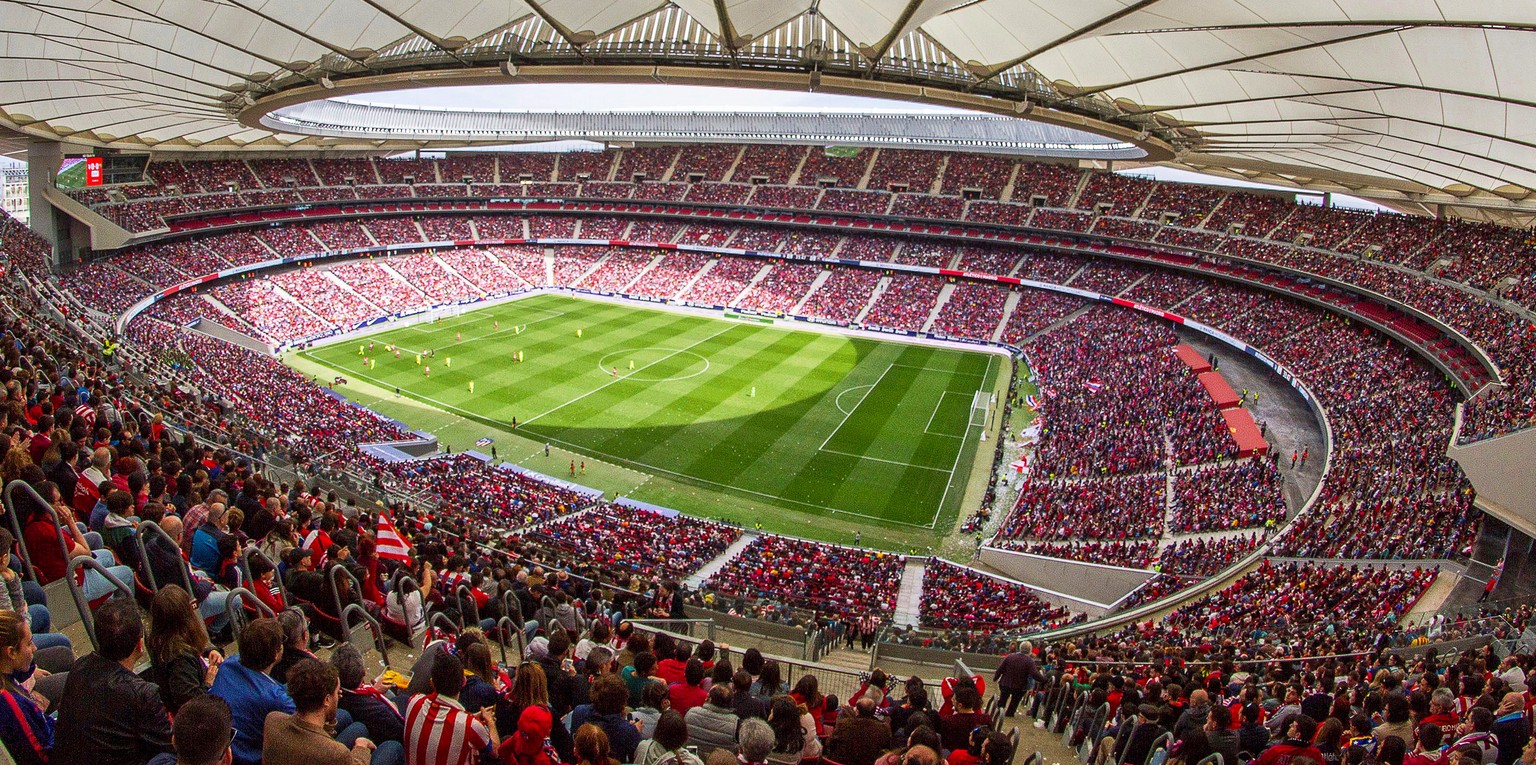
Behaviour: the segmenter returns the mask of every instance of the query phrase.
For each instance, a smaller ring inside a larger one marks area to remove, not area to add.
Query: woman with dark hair
[[[759,649],[755,647],[751,647],[746,650],[742,662],[741,669],[745,670],[755,681],[764,669],[764,659]]]
[[[688,750],[687,745],[689,738],[688,729],[684,716],[673,710],[664,711],[658,720],[652,737],[641,742],[632,761],[638,765],[704,765],[703,761],[694,753]]]
[[[483,640],[469,644],[462,653],[464,666],[467,675],[465,683],[458,698],[461,705],[469,714],[475,714],[482,708],[494,706],[501,695],[499,676],[494,666],[488,645]]]
[[[790,695],[812,718],[815,726],[814,730],[818,738],[825,735],[824,726],[825,704],[826,700],[819,691],[819,684],[817,678],[810,674],[805,674],[799,679]]]
[[[784,692],[784,686],[780,671],[780,665],[774,660],[765,660],[762,665],[759,675],[752,685],[751,692],[753,696],[767,703],[771,703],[772,698]]]
[[[767,722],[775,735],[775,745],[773,751],[776,760],[811,759],[812,755],[806,752],[806,730],[802,722],[803,712],[790,696],[779,695],[772,699]]]
[[[377,542],[371,534],[365,532],[359,535],[358,544],[358,551],[355,559],[356,567],[355,571],[361,584],[361,595],[364,600],[375,607],[381,607],[384,602],[384,596],[381,590],[380,561],[377,552]]]
[[[162,702],[172,715],[187,701],[208,691],[218,673],[223,656],[211,647],[204,623],[198,612],[197,604],[183,588],[173,583],[162,587],[152,599],[149,610],[150,628],[145,641],[145,648],[151,660],[151,667],[147,678],[159,686]]]

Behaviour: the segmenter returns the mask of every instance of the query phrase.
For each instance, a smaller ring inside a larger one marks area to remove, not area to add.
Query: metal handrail
[[[20,479],[15,479],[5,486],[1,498],[8,514],[26,571],[26,577],[33,581],[39,581],[24,539],[20,518],[13,495],[18,488],[25,491],[39,506],[46,509],[52,517],[55,526],[59,528],[59,519],[56,512],[31,485]],[[59,544],[63,558],[69,559],[68,550],[60,537]]]
[[[504,615],[497,620],[497,630],[514,637],[518,648],[516,655],[520,664],[523,657],[526,653],[527,641],[522,624],[516,623],[511,616]],[[497,640],[501,650],[503,666],[515,666],[508,662],[507,653],[508,639],[502,638]]]
[[[238,587],[229,591],[229,595],[224,609],[225,617],[230,627],[232,636],[237,640],[244,628],[245,616],[242,603],[248,601],[254,604],[258,612],[265,618],[275,617],[275,613],[251,591],[243,587]]]
[[[465,623],[478,626],[481,622],[480,614],[478,604],[469,586],[461,583],[455,589],[454,593],[461,615],[465,612],[465,601],[467,597],[471,612],[473,618]]]
[[[390,594],[395,594],[399,599],[402,614],[405,618],[405,625],[409,634],[414,635],[417,625],[409,623],[409,615],[405,606],[405,597],[412,592],[421,592],[421,585],[412,577],[402,570],[396,572],[395,576],[390,579]],[[423,597],[423,614],[421,622],[421,626],[425,627],[427,621],[425,615],[426,602]],[[387,614],[387,601],[384,607]]]
[[[367,625],[373,636],[376,648],[379,652],[386,669],[390,668],[390,657],[381,624],[359,604],[353,603],[347,605],[340,613],[340,619],[343,633],[350,641],[351,633],[351,626],[349,617],[354,614],[361,615],[363,623]]]
[[[188,594],[194,594],[192,579],[188,566],[180,559],[180,548],[174,539],[157,524],[151,521],[142,521],[133,537],[147,579],[152,590],[158,591],[161,584],[157,581],[144,539],[146,533],[161,538],[176,551],[183,585]]]
[[[340,589],[337,585],[337,573],[339,572],[352,582],[353,593],[361,600],[361,585],[358,579],[340,563],[333,563],[326,572],[326,580],[330,590],[336,610],[337,617],[340,618],[346,606],[355,604],[344,604],[341,599]]]
[[[445,612],[439,610],[432,613],[428,620],[429,627],[436,627],[439,621],[447,623],[447,628],[445,631],[451,634],[456,634],[463,631],[464,627],[462,621],[456,624]]]
[[[94,650],[99,649],[90,603],[81,587],[75,583],[75,572],[81,568],[89,568],[99,573],[120,593],[125,597],[132,599],[134,595],[132,587],[121,582],[102,564],[92,556],[80,556],[71,560],[64,578],[68,583],[69,589],[79,613],[83,625]]]
[[[259,556],[273,566],[275,571],[280,567],[254,544],[246,547],[239,561],[239,565],[246,582],[253,584],[257,581],[250,567],[249,563],[251,556]],[[282,576],[274,576],[274,580],[277,584],[282,599],[285,604],[291,602]]]

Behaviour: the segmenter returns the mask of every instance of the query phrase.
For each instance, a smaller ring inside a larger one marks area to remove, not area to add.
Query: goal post
[[[990,413],[991,401],[991,394],[986,391],[977,391],[973,396],[973,401],[969,418],[968,427],[986,427]]]

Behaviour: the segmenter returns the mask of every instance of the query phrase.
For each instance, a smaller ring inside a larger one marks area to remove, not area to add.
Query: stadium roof
[[[189,150],[398,148],[404,142],[272,131],[260,119],[275,109],[338,94],[434,85],[569,81],[674,82],[824,91],[932,102],[1080,128],[1139,145],[1157,162],[1312,188],[1333,189],[1409,204],[1457,203],[1536,211],[1536,78],[1530,70],[1536,7],[1517,0],[826,0],[11,0],[0,5],[0,123],[29,134],[100,146]],[[410,146],[474,144],[474,141],[416,141]]]

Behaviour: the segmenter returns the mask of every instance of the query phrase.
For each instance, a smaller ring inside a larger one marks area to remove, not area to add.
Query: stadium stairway
[[[895,625],[903,627],[918,627],[923,591],[923,581],[927,563],[926,559],[913,557],[907,559],[906,565],[902,578],[893,619]]]
[[[954,292],[955,285],[952,283],[946,283],[941,289],[933,307],[921,328],[921,332],[930,332],[937,319]]]
[[[698,588],[710,577],[738,555],[761,535],[744,531],[740,538],[739,538],[717,557],[707,563],[687,579],[685,583],[689,588]]]
[[[1000,342],[1007,327],[1012,315],[1019,305],[1021,298],[1021,292],[1011,290],[1006,300],[1004,310],[997,327],[994,330],[989,339],[995,343]]]

